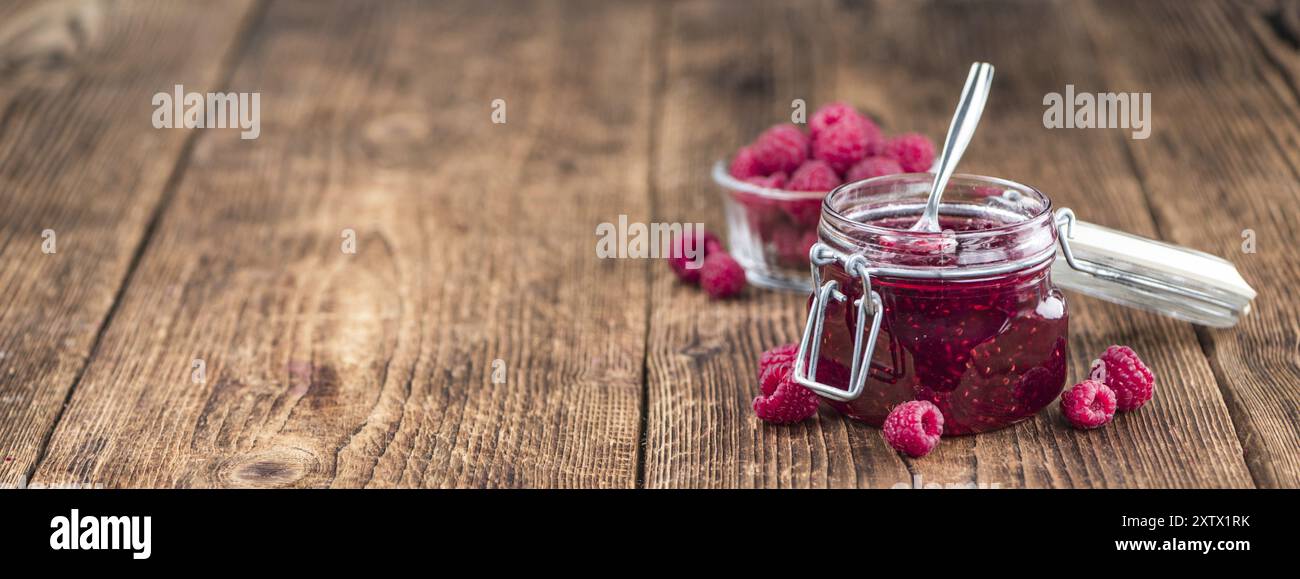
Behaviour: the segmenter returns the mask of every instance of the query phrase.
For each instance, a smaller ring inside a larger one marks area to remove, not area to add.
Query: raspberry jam
[[[997,429],[1031,417],[1058,397],[1066,378],[1068,313],[1065,298],[1050,280],[1057,236],[1047,198],[1033,188],[985,177],[955,176],[945,191],[940,212],[941,233],[907,231],[921,213],[930,182],[929,175],[911,174],[877,178],[840,187],[825,200],[819,233],[820,242],[841,255],[862,255],[870,268],[871,289],[880,296],[883,317],[863,391],[856,399],[829,402],[847,416],[879,427],[894,406],[913,400],[931,401],[944,413],[944,435],[975,433]],[[819,359],[851,367],[858,310],[852,304],[863,295],[862,280],[846,271],[840,262],[820,267],[822,282],[834,280],[848,300],[827,302]],[[848,383],[830,385],[848,390]]]

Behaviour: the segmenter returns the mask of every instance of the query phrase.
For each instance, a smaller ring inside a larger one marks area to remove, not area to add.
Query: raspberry
[[[915,133],[909,133],[896,136],[888,140],[884,145],[883,154],[898,161],[902,168],[907,172],[927,172],[933,163],[935,156],[934,146],[926,136]]]
[[[1152,399],[1156,382],[1153,373],[1139,358],[1130,347],[1112,345],[1091,365],[1090,380],[1102,382],[1114,391],[1117,402],[1116,407],[1121,412],[1129,412],[1139,408]]]
[[[673,252],[667,259],[671,268],[682,281],[693,284],[699,282],[703,267],[692,268],[693,262],[686,250],[695,248],[695,236],[677,236],[673,241]],[[706,231],[703,235],[703,246],[698,257],[705,260],[709,253],[716,250],[721,250],[721,246],[716,237]]]
[[[804,163],[792,174],[785,186],[788,190],[797,191],[809,191],[828,192],[841,184],[838,174],[828,163],[818,160],[812,160]]]
[[[798,422],[813,416],[817,411],[820,400],[814,393],[795,382],[790,368],[785,368],[772,374],[778,378],[769,379],[769,386],[764,387],[764,393],[753,400],[753,407],[757,416],[764,421],[780,424]]]
[[[881,146],[882,139],[879,129],[869,121],[864,119],[856,121],[841,120],[820,130],[816,137],[812,139],[812,150],[813,158],[827,162],[838,173],[842,173],[861,160],[878,152]]]
[[[735,155],[729,167],[729,172],[734,178],[745,180],[755,177],[763,177],[766,173],[763,166],[759,161],[752,147],[742,147]]]
[[[1062,395],[1060,404],[1062,412],[1073,427],[1080,429],[1094,429],[1109,423],[1116,412],[1116,393],[1103,383],[1093,380],[1087,380],[1073,386]]]
[[[846,181],[851,182],[880,176],[903,173],[905,172],[897,161],[891,158],[877,156],[864,159],[851,167],[846,174]]]
[[[711,298],[718,299],[732,297],[740,294],[746,284],[745,271],[730,255],[723,251],[713,251],[706,255],[703,266],[700,270],[699,280],[702,287]]]
[[[781,124],[772,127],[761,134],[749,148],[765,173],[794,171],[808,158],[809,138],[793,124]]]
[[[705,256],[716,252],[727,253],[721,242],[714,236],[710,233],[706,232],[704,234],[705,252]]]
[[[798,343],[790,343],[770,349],[760,357],[759,368],[759,374],[760,386],[764,395],[771,395],[786,371],[793,369],[793,364],[797,356]],[[850,370],[837,362],[822,355],[819,359],[816,379],[824,383],[838,388],[847,389],[850,377]]]
[[[818,241],[817,231],[813,229],[808,229],[801,227],[786,226],[775,229],[772,233],[770,240],[779,262],[805,267],[808,265],[808,258],[812,245]]]
[[[785,201],[760,194],[741,191],[734,191],[733,198],[743,207],[743,217],[751,232],[755,234],[760,238],[766,238],[774,227],[787,221],[780,206]]]
[[[883,424],[883,436],[890,446],[914,458],[922,457],[931,452],[938,443],[943,431],[944,418],[938,407],[930,401],[914,400],[895,407],[889,414]]]
[[[810,137],[814,138],[823,130],[829,126],[847,120],[854,122],[871,121],[851,106],[842,102],[834,102],[825,105],[813,114],[808,123]]]
[[[770,175],[745,178],[744,181],[751,184],[770,189],[780,189],[785,186],[787,179],[786,173],[782,172],[777,172]]]
[[[753,400],[753,407],[758,417],[768,422],[779,423],[797,422],[813,416],[818,408],[819,398],[816,394],[800,385],[793,378],[793,366],[798,350],[798,344],[786,344],[769,350],[762,355],[759,362],[759,379],[761,394]],[[846,389],[850,370],[835,362],[823,357],[819,361],[817,377],[821,382]]]
[[[791,343],[775,347],[766,351],[760,356],[758,373],[760,388],[764,396],[771,396],[786,371],[790,370],[797,355],[798,343]]]
[[[823,199],[818,198],[814,199],[784,200],[780,202],[781,209],[797,224],[804,227],[809,228],[815,227],[819,224]]]

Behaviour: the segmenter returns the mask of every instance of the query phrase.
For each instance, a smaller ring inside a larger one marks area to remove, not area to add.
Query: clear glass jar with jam
[[[1066,383],[1069,309],[1065,295],[1054,283],[1109,300],[1215,326],[1233,325],[1255,295],[1229,262],[1208,255],[1076,221],[1069,209],[1054,210],[1048,197],[1032,187],[989,177],[955,175],[944,190],[939,233],[909,231],[923,210],[933,176],[904,173],[847,184],[828,194],[823,204],[817,244],[811,248],[813,292],[794,377],[850,417],[879,427],[893,406],[912,400],[931,400],[944,414],[946,436],[995,430],[1030,417],[1055,400]]]

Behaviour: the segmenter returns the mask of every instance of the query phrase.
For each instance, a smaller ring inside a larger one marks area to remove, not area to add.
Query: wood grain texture
[[[1300,487],[1300,259],[1292,236],[1300,222],[1300,7],[1285,0],[896,2],[682,0],[677,2],[311,2],[297,0],[179,3],[27,0],[0,4],[0,457],[0,483],[101,484],[111,487],[885,487],[908,485],[1034,487]],[[881,120],[886,128],[943,136],[969,61],[998,65],[992,101],[961,170],[1009,178],[1038,187],[1085,220],[1194,247],[1232,259],[1261,294],[1254,311],[1237,329],[1214,331],[1071,294],[1070,383],[1107,344],[1131,344],[1160,376],[1156,401],[1100,431],[1072,431],[1053,405],[1033,419],[995,433],[949,439],[923,460],[904,459],[884,445],[878,431],[824,409],[815,419],[788,426],[765,425],[752,414],[756,361],[762,350],[795,340],[806,315],[806,296],[749,289],[744,299],[714,303],[654,261],[597,259],[593,231],[603,221],[700,222],[723,233],[722,198],[708,175],[712,163],[790,114],[791,99],[850,101]],[[261,93],[261,137],[249,142],[232,130],[168,131],[149,126],[150,96],[173,86]],[[1133,141],[1126,130],[1049,130],[1042,127],[1043,96],[1068,84],[1089,92],[1150,91],[1154,109],[1152,139]],[[41,254],[42,229],[58,232],[58,254]],[[1258,253],[1241,253],[1242,230],[1255,231]],[[494,98],[507,103],[507,123],[493,124]],[[343,251],[348,232],[356,233],[356,254]],[[499,360],[506,382],[492,380]]]
[[[0,4],[0,257],[0,448],[0,484],[17,484],[30,475],[61,412],[69,392],[81,374],[153,216],[190,135],[185,130],[156,130],[150,123],[152,95],[179,83],[191,90],[206,90],[220,79],[223,59],[234,49],[249,3],[242,1],[214,3],[60,1]],[[42,252],[45,230],[53,231],[54,253]]]
[[[1104,130],[1050,130],[1042,127],[1043,95],[1074,83],[1080,90],[1107,91],[1101,72],[1116,56],[1097,49],[1067,5],[1023,2],[997,2],[984,6],[956,3],[925,9],[891,7],[860,18],[836,18],[836,36],[846,52],[844,61],[856,63],[845,80],[846,92],[857,86],[909,87],[905,95],[886,94],[877,106],[886,121],[920,129],[938,139],[947,128],[955,84],[918,79],[959,79],[971,60],[1001,63],[989,107],[976,140],[963,161],[963,171],[1006,177],[1041,188],[1060,207],[1073,207],[1082,219],[1142,235],[1157,237],[1142,191],[1126,155],[1127,132]],[[1159,397],[1139,412],[1120,416],[1105,430],[1082,432],[1069,428],[1054,403],[1032,420],[992,434],[948,440],[936,453],[912,464],[925,481],[1039,487],[1239,487],[1252,485],[1231,421],[1191,325],[1070,293],[1070,385],[1086,377],[1090,362],[1110,344],[1131,344],[1161,376]],[[928,24],[961,32],[933,38],[889,31],[917,29]]]
[[[1074,205],[1085,219],[1149,236],[1156,233],[1120,136],[1102,131],[1051,132],[1041,127],[1042,96],[1070,84],[1097,84],[1101,79],[1091,40],[1058,5],[1019,2],[930,4],[872,3],[865,6],[775,4],[759,11],[720,2],[677,4],[670,17],[655,203],[668,217],[722,224],[707,174],[708,164],[789,113],[790,99],[803,98],[812,106],[837,98],[857,104],[895,130],[919,130],[938,140],[946,129],[958,87],[969,62],[982,59],[1001,65],[990,109],[962,168],[966,171],[1008,177],[1040,187],[1062,205]],[[1085,376],[1089,361],[1111,343],[1132,344],[1162,374],[1158,401],[1100,431],[1081,433],[1067,427],[1055,406],[1030,421],[996,433],[949,439],[926,459],[902,461],[882,444],[877,430],[824,412],[815,420],[789,427],[759,424],[748,405],[755,394],[754,364],[762,350],[796,339],[806,308],[803,296],[750,295],[746,301],[716,306],[659,272],[652,301],[647,486],[889,486],[919,483],[958,486],[1107,487],[1250,486],[1252,482],[1214,377],[1190,325],[1072,295],[1071,377]],[[1086,207],[1127,207],[1126,211],[1086,212]],[[737,26],[752,33],[743,39],[725,32]],[[951,33],[936,36],[915,31],[934,27]],[[1035,58],[1050,51],[1061,59]]]
[[[1081,14],[1097,43],[1118,55],[1104,71],[1109,84],[1152,93],[1154,114],[1152,138],[1127,144],[1165,239],[1231,259],[1259,293],[1251,314],[1231,330],[1198,329],[1221,385],[1255,481],[1260,487],[1300,487],[1300,290],[1300,250],[1294,234],[1300,227],[1300,84],[1300,47],[1295,2],[1240,3],[1199,1],[1179,4],[1139,4],[1125,20],[1105,16],[1119,4],[1100,1]],[[1254,233],[1255,253],[1244,252],[1246,229]]]
[[[714,303],[696,288],[681,285],[666,267],[655,268],[647,361],[648,403],[645,480],[646,487],[827,487],[886,486],[911,480],[907,467],[874,432],[824,409],[818,417],[793,426],[773,426],[756,419],[750,404],[756,393],[755,362],[764,349],[794,340],[803,320],[807,296],[749,289],[743,299]],[[826,61],[831,44],[814,33],[826,25],[825,7],[796,7],[771,3],[688,2],[671,5],[671,13],[660,15],[661,34],[666,42],[661,69],[662,86],[657,118],[656,163],[651,170],[657,221],[701,222],[713,231],[725,232],[721,193],[708,177],[711,164],[777,120],[788,116],[793,97],[815,103],[830,98],[837,66]]]
[[[593,252],[595,224],[646,213],[650,64],[647,6],[584,2],[500,5],[473,1],[434,3],[277,2],[272,3],[228,89],[262,92],[262,133],[256,142],[217,132],[201,135],[190,167],[53,438],[36,480],[101,482],[111,486],[256,487],[629,487],[635,485],[646,311],[646,262],[598,260]],[[506,100],[507,123],[492,124],[492,100]],[[345,228],[356,232],[356,255],[341,251]],[[191,381],[193,359],[206,361],[206,382]],[[506,383],[492,381],[493,360],[505,362]]]

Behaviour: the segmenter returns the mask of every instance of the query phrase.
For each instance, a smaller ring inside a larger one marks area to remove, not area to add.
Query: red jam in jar
[[[1033,416],[1057,397],[1066,382],[1068,313],[1065,298],[1050,280],[1057,235],[1048,198],[1030,187],[988,177],[955,175],[945,190],[940,211],[941,233],[907,231],[922,212],[931,182],[930,175],[913,174],[882,177],[843,186],[826,198],[819,233],[820,244],[842,258],[861,255],[865,260],[872,290],[880,296],[883,318],[861,395],[846,401],[829,400],[838,412],[879,427],[893,407],[914,399],[934,402],[944,414],[946,436],[995,430]],[[819,267],[822,284],[834,280],[847,300],[827,300],[818,363],[852,366],[858,312],[853,303],[864,295],[861,279],[845,271],[844,258]],[[848,390],[848,383],[829,385]],[[819,377],[844,373],[819,372]]]

